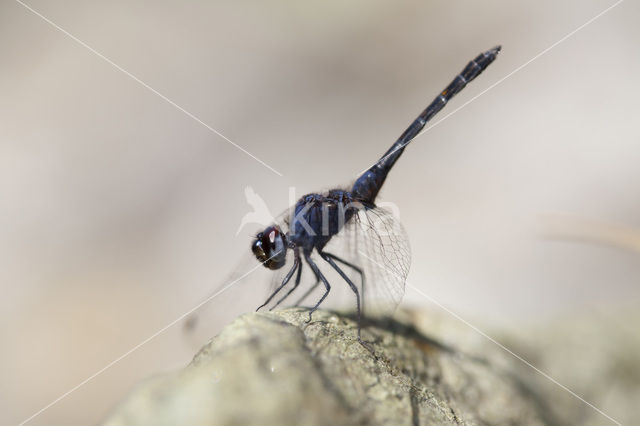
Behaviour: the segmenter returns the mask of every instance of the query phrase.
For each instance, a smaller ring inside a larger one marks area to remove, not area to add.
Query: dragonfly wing
[[[410,247],[407,235],[398,219],[388,210],[377,207],[366,207],[361,209],[327,245],[325,251],[335,255],[359,267],[364,273],[364,282],[361,281],[360,275],[348,266],[338,263],[343,271],[351,271],[349,275],[358,287],[362,295],[364,310],[366,314],[391,314],[401,301],[405,290],[405,282],[410,266],[411,258]]]
[[[272,276],[272,271],[266,268],[256,259],[248,244],[246,250],[228,275],[214,286],[212,291],[205,295],[184,320],[183,327],[186,333],[194,336],[204,333],[204,337],[210,337],[211,333],[215,331],[213,326],[227,323],[240,314],[255,310],[260,304],[264,300],[262,296]]]

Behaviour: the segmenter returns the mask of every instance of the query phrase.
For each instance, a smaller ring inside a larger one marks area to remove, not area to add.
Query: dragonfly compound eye
[[[286,249],[287,247],[285,237],[278,226],[270,226],[257,235],[252,245],[252,250],[257,259],[264,264],[264,266],[270,269],[279,269],[286,263]]]

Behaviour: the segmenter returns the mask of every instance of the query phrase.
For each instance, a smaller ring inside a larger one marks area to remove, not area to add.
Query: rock
[[[375,356],[356,341],[356,324],[352,318],[327,311],[317,311],[307,325],[308,311],[304,309],[289,309],[277,312],[247,314],[237,319],[201,349],[187,367],[173,374],[151,379],[139,385],[110,415],[103,426],[148,425],[352,425],[356,424],[423,425],[468,425],[483,424],[538,425],[554,423],[548,416],[544,406],[508,368],[517,361],[466,330],[454,320],[431,316],[405,311],[399,313],[400,320],[383,319],[373,320],[363,331],[363,339],[373,342]],[[456,341],[464,341],[464,345],[453,347]]]

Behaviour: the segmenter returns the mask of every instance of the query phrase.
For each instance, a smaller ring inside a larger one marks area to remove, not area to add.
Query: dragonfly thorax
[[[299,247],[305,252],[310,253],[314,248],[320,251],[327,244],[329,240],[341,230],[345,224],[351,220],[358,210],[364,208],[363,203],[354,198],[350,192],[338,189],[334,189],[322,194],[309,194],[304,196],[296,203],[288,222],[289,227],[288,238],[292,245]]]

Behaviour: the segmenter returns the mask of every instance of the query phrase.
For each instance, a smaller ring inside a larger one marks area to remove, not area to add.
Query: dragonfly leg
[[[268,298],[263,304],[259,306],[256,310],[257,311],[268,304],[276,295],[290,280],[294,273],[300,266],[301,262],[299,256],[296,251],[294,262],[292,267],[287,274],[284,279],[282,283]]]
[[[357,288],[353,282],[349,278],[335,262],[332,257],[332,255],[327,254],[329,253],[320,252],[321,257],[331,265],[340,275],[348,284],[356,296],[357,302],[357,312],[358,326],[357,335],[358,341],[362,343],[361,334],[361,315],[360,296]]]
[[[330,291],[331,287],[328,281],[321,272],[318,267],[310,256],[310,254],[305,254],[305,258],[307,262],[317,277],[321,280],[324,285],[326,290],[320,299],[313,308],[309,311],[309,319],[305,322],[309,323],[312,319],[312,315],[318,308],[328,295]]]
[[[284,300],[288,298],[291,294],[299,285],[301,281],[301,277],[302,269],[303,265],[301,263],[297,270],[296,280],[295,281],[294,285],[283,297],[279,299],[273,307],[269,309],[270,311],[274,309],[281,304]]]
[[[292,306],[296,306],[294,307],[300,306],[303,301],[319,286],[320,282],[320,278],[316,276],[316,282],[307,290],[303,296],[299,298],[297,302]]]
[[[351,268],[357,272],[360,276],[361,282],[361,303],[362,311],[365,312],[365,276],[364,271],[360,267],[341,258],[331,253],[327,252],[322,252],[327,256],[338,262],[342,263],[342,264]]]

